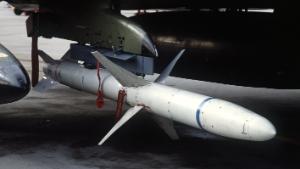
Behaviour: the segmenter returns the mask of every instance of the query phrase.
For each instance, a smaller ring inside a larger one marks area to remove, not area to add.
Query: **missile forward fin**
[[[173,140],[178,140],[179,138],[179,137],[176,130],[175,130],[173,122],[171,119],[165,118],[161,116],[155,115],[152,116],[155,121],[164,132]]]
[[[182,49],[176,56],[163,71],[160,75],[155,81],[155,82],[163,84],[168,76],[169,76],[175,65],[180,58],[182,56],[185,51],[185,49]]]
[[[150,82],[138,77],[139,76],[137,76],[121,67],[115,64],[111,61],[108,59],[102,54],[97,51],[93,51],[95,52],[92,52],[93,56],[112,74],[123,86],[130,87],[135,87],[144,86],[150,84]]]
[[[133,107],[128,110],[127,111],[122,117],[113,127],[104,137],[98,144],[98,145],[102,145],[109,137],[123,125],[136,114],[140,111],[142,110],[143,106],[135,106]]]

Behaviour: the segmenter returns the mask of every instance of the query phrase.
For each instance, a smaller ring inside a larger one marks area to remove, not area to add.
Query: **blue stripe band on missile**
[[[210,97],[208,98],[207,98],[203,101],[201,103],[198,108],[196,112],[196,119],[197,123],[200,128],[203,128],[201,124],[200,119],[201,110],[205,103],[215,98]]]

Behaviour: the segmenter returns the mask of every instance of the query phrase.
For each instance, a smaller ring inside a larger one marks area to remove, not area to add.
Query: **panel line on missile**
[[[201,103],[197,109],[196,114],[196,119],[197,123],[200,128],[203,128],[201,122],[200,123],[200,118],[201,110],[205,103],[213,99],[214,99],[216,98],[209,97],[207,98],[203,101]]]

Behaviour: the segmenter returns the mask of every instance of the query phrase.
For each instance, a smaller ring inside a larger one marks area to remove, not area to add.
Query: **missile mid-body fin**
[[[176,56],[168,65],[159,76],[155,81],[157,83],[164,84],[165,82],[165,81],[172,71],[175,66],[177,62],[181,57],[185,51],[185,49],[182,49]]]

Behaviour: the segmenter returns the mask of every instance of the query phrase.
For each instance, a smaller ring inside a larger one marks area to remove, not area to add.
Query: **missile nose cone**
[[[202,104],[202,119],[198,120],[202,124],[201,126],[206,130],[215,134],[231,138],[246,140],[257,141],[265,141],[273,138],[276,134],[276,130],[272,123],[268,120],[260,115],[253,112],[243,107],[223,100],[215,99],[211,99],[203,106]]]
[[[259,141],[264,141],[272,139],[276,134],[276,130],[274,126],[270,121],[263,117],[260,116],[255,119],[257,120],[253,120],[253,121],[249,126],[249,131],[251,134],[254,140]]]
[[[267,140],[271,139],[275,137],[277,133],[276,129],[273,124],[269,122],[269,124],[267,130],[265,132],[266,140]]]
[[[12,102],[17,100],[23,97],[29,92],[30,88],[30,82],[29,77],[23,66],[21,64],[14,56],[11,52],[8,51],[5,47],[0,44],[0,97],[0,104]]]

